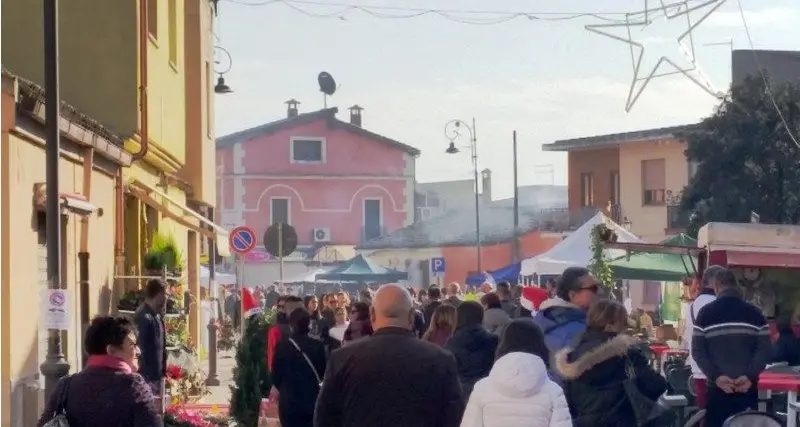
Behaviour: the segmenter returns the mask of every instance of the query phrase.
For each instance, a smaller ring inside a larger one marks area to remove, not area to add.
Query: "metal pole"
[[[283,223],[278,223],[278,244],[279,266],[279,282],[283,287],[284,270],[283,255]]]
[[[238,255],[239,263],[239,295],[240,311],[238,317],[239,317],[240,325],[239,324],[240,334],[243,336],[245,330],[244,327],[244,315],[243,294],[243,290],[245,286],[245,268],[244,255],[240,254]]]
[[[48,288],[53,289],[61,289],[61,222],[59,182],[60,134],[59,124],[60,118],[58,27],[58,0],[45,0],[43,6],[44,50],[44,67],[46,100],[45,111],[46,133],[46,214],[47,266]],[[69,373],[70,366],[63,353],[61,339],[61,330],[49,330],[48,349],[46,359],[39,368],[45,379],[45,400],[47,400],[60,379]]]
[[[211,313],[207,327],[208,328],[209,364],[209,372],[205,384],[208,386],[219,386],[220,384],[217,373],[217,310],[216,306],[218,303],[218,288],[215,282],[216,239],[212,236],[209,240],[209,276],[208,289],[211,294]],[[213,221],[213,210],[209,218]],[[213,231],[213,227],[208,228]]]
[[[519,220],[519,203],[518,180],[518,171],[517,132],[516,129],[513,133],[513,183],[514,187],[513,212],[514,238],[514,245],[513,262],[518,262],[520,258]]]
[[[475,117],[472,118],[471,139],[472,158],[475,186],[475,204],[476,236],[477,266],[477,273],[480,274],[483,272],[481,259],[482,255],[480,225],[480,199],[478,191],[479,185],[479,181],[477,157],[477,143],[475,123]]]

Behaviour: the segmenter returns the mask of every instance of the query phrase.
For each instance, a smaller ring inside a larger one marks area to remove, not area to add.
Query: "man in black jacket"
[[[383,285],[375,295],[369,312],[375,333],[370,337],[353,343],[333,352],[330,357],[316,406],[314,427],[361,427],[368,426],[391,427],[455,427],[459,425],[464,408],[464,403],[456,371],[456,364],[453,355],[435,345],[418,339],[411,331],[414,314],[411,296],[406,289],[397,285]]]
[[[442,304],[441,299],[441,289],[435,286],[431,286],[428,290],[428,302],[424,305],[423,310],[423,318],[425,323],[424,330],[426,331],[430,326],[434,311],[436,310],[436,308]]]
[[[712,266],[715,277],[709,278],[709,282],[714,283],[717,299],[701,308],[694,324],[691,349],[693,358],[708,379],[708,388],[706,398],[707,411],[704,423],[706,427],[721,427],[725,420],[732,415],[748,409],[757,409],[758,399],[758,390],[757,386],[759,375],[769,361],[771,356],[769,329],[765,318],[759,309],[743,300],[736,278],[729,269]]]
[[[165,337],[166,333],[163,316],[167,300],[165,283],[159,279],[152,279],[147,282],[145,289],[145,302],[138,311],[136,317],[138,332],[137,343],[140,349],[139,373],[150,385],[155,395],[162,396],[162,385],[165,375],[167,358]]]

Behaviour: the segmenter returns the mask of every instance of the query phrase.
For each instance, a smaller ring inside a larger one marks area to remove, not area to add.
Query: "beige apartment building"
[[[679,214],[677,207],[681,193],[696,170],[687,160],[684,153],[687,144],[679,137],[680,132],[687,130],[690,126],[680,126],[556,141],[542,146],[544,151],[560,151],[568,153],[568,186],[570,210],[592,207],[602,210],[616,221],[629,227],[632,232],[647,242],[658,242],[683,230],[686,225],[686,218]]]

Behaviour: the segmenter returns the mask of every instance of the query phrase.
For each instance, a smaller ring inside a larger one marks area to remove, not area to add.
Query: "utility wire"
[[[518,19],[526,19],[534,21],[565,21],[586,18],[593,18],[611,23],[626,23],[626,18],[644,16],[646,12],[538,12],[458,9],[430,9],[395,6],[361,5],[335,2],[327,2],[312,0],[226,0],[227,2],[246,6],[266,6],[279,4],[310,17],[346,20],[346,15],[355,12],[361,12],[376,18],[385,19],[407,19],[433,15],[459,23],[474,25],[496,25]],[[338,10],[326,13],[322,13],[309,10],[307,6],[334,7]]]
[[[753,54],[756,65],[765,87],[765,92],[773,105],[789,137],[799,149],[800,147],[800,143],[789,125],[774,96],[770,83],[760,62],[749,28],[741,0],[737,0],[738,8],[751,51]]]

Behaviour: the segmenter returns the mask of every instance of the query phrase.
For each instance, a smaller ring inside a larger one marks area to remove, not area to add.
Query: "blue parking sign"
[[[430,269],[433,274],[442,274],[446,272],[446,267],[445,258],[442,257],[430,258]]]

